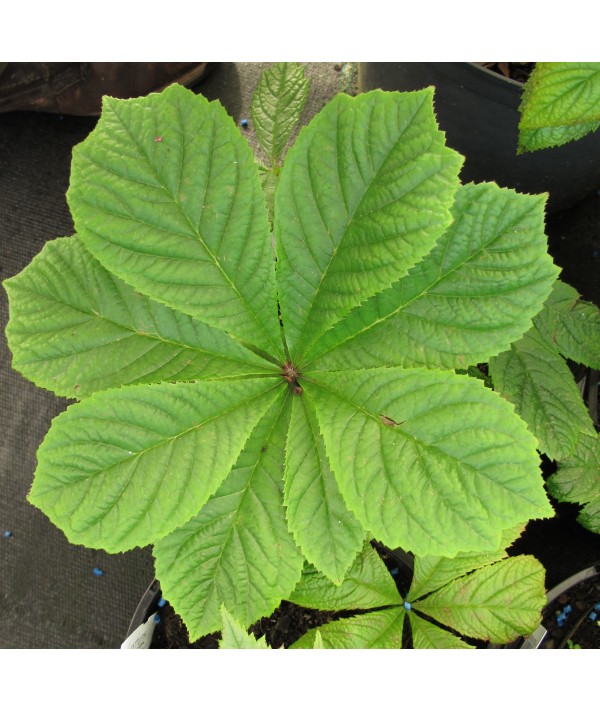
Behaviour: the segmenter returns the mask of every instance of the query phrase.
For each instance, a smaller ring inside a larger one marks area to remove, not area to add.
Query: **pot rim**
[[[543,616],[549,605],[553,603],[561,594],[578,584],[600,574],[600,560],[591,566],[581,570],[567,578],[547,592],[547,601],[542,613]],[[522,649],[538,649],[545,638],[548,630],[541,623],[538,628],[526,639],[518,647]]]

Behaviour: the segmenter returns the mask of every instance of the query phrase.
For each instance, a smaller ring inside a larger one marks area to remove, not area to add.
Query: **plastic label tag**
[[[150,647],[156,625],[154,618],[155,614],[153,613],[148,619],[147,621],[134,630],[122,644],[120,649],[149,649]]]

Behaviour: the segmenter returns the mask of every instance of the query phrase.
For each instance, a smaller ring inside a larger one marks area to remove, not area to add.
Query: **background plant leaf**
[[[321,637],[324,649],[367,649],[371,648],[398,649],[402,648],[402,636],[405,612],[404,607],[396,607],[338,620],[310,630],[291,646],[292,649],[313,649],[317,630]]]
[[[339,94],[302,130],[286,158],[275,197],[275,231],[278,255],[277,275],[283,320],[292,359],[297,361],[320,336],[354,307],[398,280],[429,251],[451,220],[449,211],[458,187],[458,174],[463,158],[444,145],[444,134],[439,131],[432,112],[433,89],[410,93],[369,92],[355,97]]]
[[[457,579],[423,599],[413,604],[414,609],[424,613],[465,636],[500,644],[509,642],[519,636],[532,633],[541,622],[541,612],[546,603],[544,568],[534,557],[524,555],[505,559],[478,569],[472,573]]]
[[[259,143],[269,158],[272,168],[276,168],[287,144],[302,114],[308,96],[310,81],[305,75],[303,66],[296,62],[282,62],[274,64],[262,73],[252,101],[252,116],[253,124]]]
[[[255,425],[276,398],[279,384],[270,379],[140,385],[100,392],[70,407],[56,418],[38,451],[38,465],[28,500],[45,513],[65,534],[70,542],[117,552],[154,542],[195,515],[229,472]]]
[[[298,584],[288,600],[303,607],[325,610],[355,610],[402,604],[402,599],[390,574],[380,557],[373,549],[370,543],[366,543],[362,551],[356,558],[341,584],[336,586],[324,575],[310,565],[306,565]]]
[[[311,363],[303,370],[372,367],[391,365],[438,367],[453,369],[487,361],[489,357],[504,350],[530,328],[532,317],[540,311],[558,272],[547,252],[547,241],[544,231],[544,197],[521,194],[486,183],[463,185],[456,194],[456,201],[452,209],[453,222],[429,253],[400,281],[356,308],[317,342],[306,358]]]
[[[570,370],[563,358],[533,327],[525,336],[511,346],[509,350],[491,359],[489,363],[489,370],[495,388],[501,395],[514,404],[517,412],[524,420],[538,440],[540,449],[551,459],[565,459],[574,452],[581,435],[595,435],[595,428]]]
[[[359,371],[331,372],[305,379],[305,391],[314,401],[330,464],[347,505],[366,529],[391,548],[401,547],[418,555],[442,555],[451,557],[464,550],[491,551],[499,548],[503,530],[523,523],[532,518],[542,518],[554,514],[544,491],[535,440],[509,404],[476,379],[445,372],[421,369],[381,368]]]
[[[600,369],[600,310],[595,304],[582,300],[578,292],[571,286],[557,279],[542,311],[535,318],[534,325],[547,342],[553,344],[564,357],[593,368]]]
[[[84,398],[96,391],[134,383],[197,380],[274,372],[274,366],[232,340],[224,333],[171,308],[148,299],[105,270],[77,238],[61,238],[47,243],[42,250],[22,272],[4,283],[10,302],[10,318],[6,333],[13,356],[13,367],[38,385],[66,397]]]
[[[365,533],[362,527],[346,506],[328,462],[323,441],[309,397],[293,397],[292,415],[287,442],[284,499],[289,529],[306,559],[335,583],[341,583],[363,544]]]
[[[538,62],[524,87],[520,108],[520,112],[518,153],[563,145],[596,130],[600,125],[600,62]]]
[[[155,544],[154,551],[156,572],[164,593],[175,606],[187,626],[190,636],[194,639],[219,629],[220,606],[223,602],[241,624],[248,626],[260,618],[271,614],[283,599],[288,597],[300,578],[304,560],[287,529],[283,505],[283,475],[285,438],[290,416],[289,401],[283,408],[284,392],[279,397],[252,433],[232,471],[216,493],[195,517]]]
[[[577,503],[584,506],[578,517],[578,521],[586,528],[596,533],[600,533],[600,435],[595,434],[582,436],[575,451],[572,456],[559,463],[558,471],[547,480],[548,491],[559,501]]]
[[[104,97],[102,115],[94,131],[73,152],[70,187],[67,196],[77,231],[92,254],[110,271],[142,293],[275,355],[283,355],[277,317],[275,282],[267,213],[252,150],[222,106],[175,84],[160,93],[129,101]]]

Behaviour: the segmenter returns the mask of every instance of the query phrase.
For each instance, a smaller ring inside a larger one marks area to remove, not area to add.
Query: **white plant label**
[[[121,649],[149,649],[150,647],[156,625],[155,620],[154,622],[155,612],[148,619],[148,620],[138,627],[132,633],[121,645]]]

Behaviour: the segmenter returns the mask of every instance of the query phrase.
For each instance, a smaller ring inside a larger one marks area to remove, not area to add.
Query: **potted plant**
[[[340,585],[336,585],[311,565],[305,564],[301,579],[278,616],[293,619],[291,607],[316,615],[307,630],[287,623],[282,636],[279,621],[275,627],[266,619],[251,628],[250,635],[271,647],[312,648],[431,648],[464,649],[510,642],[536,628],[544,601],[544,568],[531,556],[507,557],[504,547],[489,554],[462,554],[453,559],[431,556],[411,558],[401,551],[392,551],[367,543],[357,557]],[[156,580],[142,600],[132,621],[124,647],[137,646],[141,636],[150,645],[154,631],[158,629],[165,603]],[[171,622],[157,646],[187,645],[185,631]],[[230,645],[224,633],[220,640],[210,635],[198,645],[203,648]],[[504,546],[519,532],[515,530],[508,533]]]
[[[596,136],[590,135],[578,141],[565,144],[551,151],[516,153],[519,140],[520,109],[524,90],[524,83],[493,71],[481,63],[426,63],[422,62],[400,63],[372,63],[359,64],[359,87],[363,92],[378,88],[389,90],[411,91],[434,85],[436,91],[436,112],[441,128],[446,132],[448,144],[466,157],[461,176],[464,182],[488,180],[527,193],[549,192],[548,209],[557,212],[573,205],[598,188],[598,166],[600,162],[600,142]],[[563,67],[569,64],[572,75],[566,106],[581,96],[597,94],[599,63],[562,63]],[[597,108],[587,122],[598,121]]]
[[[461,156],[446,145],[433,113],[433,90],[336,96],[301,132],[283,160],[285,146],[299,118],[308,88],[300,65],[280,64],[268,71],[257,90],[252,117],[267,160],[259,166],[245,140],[221,106],[176,85],[159,94],[128,101],[106,98],[97,128],[74,151],[68,199],[77,235],[51,241],[22,273],[5,282],[11,308],[7,336],[16,369],[40,386],[78,401],[55,419],[38,452],[38,465],[29,498],[75,543],[117,552],[152,543],[161,591],[182,617],[192,640],[221,629],[227,611],[245,629],[296,593],[308,565],[339,589],[372,538],[426,560],[498,555],[511,531],[554,514],[540,473],[539,442],[509,402],[487,386],[478,364],[502,354],[527,333],[552,293],[559,272],[546,250],[543,196],[523,195],[490,183],[460,185]],[[543,606],[543,575],[520,571],[531,599]]]

